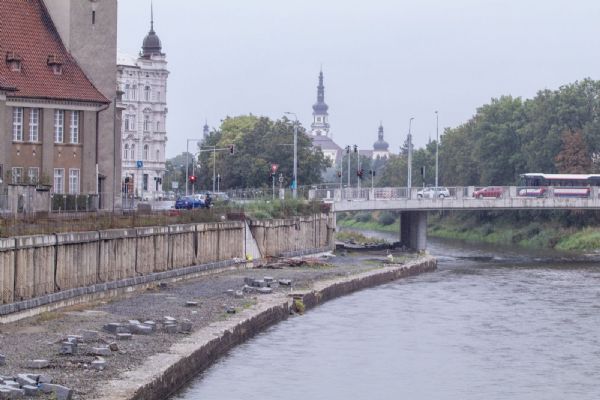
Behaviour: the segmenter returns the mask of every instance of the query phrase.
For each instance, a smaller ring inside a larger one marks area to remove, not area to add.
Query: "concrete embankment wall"
[[[120,379],[107,385],[108,390],[101,396],[101,400],[160,400],[165,399],[211,365],[234,346],[242,343],[271,325],[286,319],[289,315],[292,299],[282,293],[263,300],[255,307],[245,310],[225,321],[218,322],[196,332],[181,342],[175,344],[167,353],[157,354],[147,361],[136,370],[127,374],[125,379]],[[317,282],[312,290],[295,294],[302,298],[307,308],[311,308],[325,301],[363,289],[390,282],[394,280],[436,270],[437,261],[431,257],[425,257],[402,266],[388,267],[330,281]]]
[[[250,225],[250,229],[257,243],[262,256],[265,257],[275,257],[284,254],[293,254],[301,251],[305,249],[329,248],[333,251],[334,245],[335,225],[333,219],[333,215],[322,214],[313,216],[281,220],[272,220],[252,221]]]
[[[215,268],[228,266],[236,259],[245,259],[247,232],[244,222],[230,221],[228,222],[176,225],[170,226],[40,235],[0,239],[0,316],[34,308],[72,298],[116,289],[199,272],[189,266],[206,265]],[[308,252],[320,251],[334,246],[333,230],[328,227],[329,216],[322,215],[291,220],[273,220],[250,223],[255,229],[252,234],[262,234],[260,250],[262,256],[284,256],[291,251]]]

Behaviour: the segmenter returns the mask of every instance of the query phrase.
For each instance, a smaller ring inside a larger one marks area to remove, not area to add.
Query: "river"
[[[357,399],[450,399],[455,400],[478,399],[599,399],[600,395],[600,269],[597,258],[578,257],[545,251],[535,253],[521,250],[430,240],[429,252],[439,257],[438,271],[363,291],[328,302],[303,316],[290,319],[269,329],[231,352],[173,398],[178,400],[271,399],[301,400],[314,399],[340,400]]]

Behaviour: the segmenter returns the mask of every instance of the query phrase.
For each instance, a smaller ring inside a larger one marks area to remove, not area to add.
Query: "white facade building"
[[[141,53],[137,58],[121,54],[117,58],[117,79],[119,88],[123,93],[121,105],[123,109],[121,134],[122,142],[122,190],[132,196],[144,199],[156,199],[163,196],[162,181],[166,168],[166,158],[165,154],[167,137],[166,120],[168,110],[166,102],[168,74],[166,56],[162,51],[161,41],[154,31],[152,18],[150,31],[144,39]]]

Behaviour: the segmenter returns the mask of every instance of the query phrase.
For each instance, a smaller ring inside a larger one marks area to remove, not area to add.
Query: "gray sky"
[[[379,120],[383,121],[386,139],[395,153],[406,138],[409,118],[414,117],[413,132],[417,146],[425,144],[429,136],[435,138],[435,110],[439,110],[440,128],[457,126],[472,116],[477,107],[502,94],[531,98],[539,89],[552,88],[588,77],[598,80],[600,73],[600,2],[596,0],[392,0],[231,0],[209,1],[187,0],[154,0],[155,30],[161,39],[171,73],[168,84],[167,157],[185,152],[186,138],[200,138],[205,117],[211,127],[218,127],[223,117],[250,113],[278,118],[286,111],[295,111],[304,127],[310,126],[319,69],[322,63],[333,138],[339,145],[358,144],[360,148],[371,148],[376,139]],[[150,0],[119,0],[118,47],[123,52],[136,55],[149,28]]]

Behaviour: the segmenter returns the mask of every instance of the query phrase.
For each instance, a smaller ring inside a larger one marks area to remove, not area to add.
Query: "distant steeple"
[[[151,27],[149,32],[146,36],[143,41],[142,50],[142,57],[149,57],[154,54],[162,54],[162,45],[160,39],[156,34],[154,30],[153,8],[153,4],[151,1]]]
[[[204,138],[208,137],[209,135],[209,127],[206,119],[205,121],[205,125],[203,127],[203,134]]]
[[[317,88],[317,102],[313,106],[313,122],[311,125],[311,133],[314,135],[323,135],[331,137],[329,133],[328,112],[328,106],[325,102],[325,88],[323,83],[324,79],[322,67],[319,74],[319,82]]]
[[[387,152],[389,148],[389,144],[384,140],[384,129],[382,124],[381,121],[378,130],[378,140],[374,143],[373,147],[374,151],[383,151]]]

